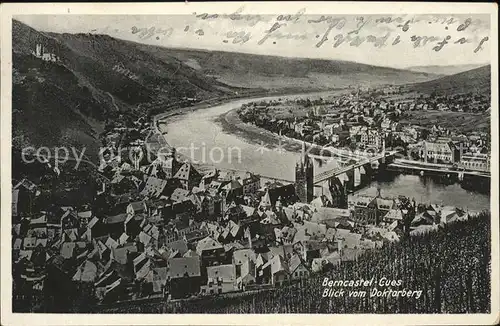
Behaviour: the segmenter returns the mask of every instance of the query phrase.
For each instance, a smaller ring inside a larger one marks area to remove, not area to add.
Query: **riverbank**
[[[248,100],[248,102],[258,100],[272,99],[278,97],[298,97],[307,95],[311,96],[338,91],[345,91],[344,89],[338,90],[313,89],[309,91],[301,90],[292,90],[294,89],[280,91],[270,91],[259,93],[255,93],[251,95],[243,94],[239,96],[235,96],[223,98],[217,98],[205,100],[192,106],[179,108],[166,112],[158,114],[152,118],[156,128],[156,123],[168,124],[169,117],[171,118],[183,115],[197,111],[201,109],[207,109],[215,106],[227,104],[233,102],[244,101]]]
[[[168,140],[169,134],[169,126],[175,121],[195,112],[221,106],[234,104],[235,108],[223,113],[212,119],[216,123],[223,126],[223,130],[227,130],[231,134],[238,136],[254,144],[264,144],[266,148],[273,147],[278,149],[280,145],[280,137],[277,135],[263,129],[243,123],[239,118],[236,111],[242,104],[254,101],[270,100],[280,98],[298,98],[306,96],[313,97],[319,97],[327,95],[331,95],[338,92],[344,92],[347,90],[342,89],[340,90],[314,90],[309,92],[291,93],[287,91],[283,92],[270,92],[246,96],[234,97],[230,99],[214,99],[209,102],[201,103],[193,106],[181,108],[158,114],[153,117],[153,122],[155,133],[163,139],[157,141],[161,146],[171,148]],[[292,152],[299,152],[302,147],[301,141],[293,139],[284,139],[288,137],[281,137],[282,141],[281,149]],[[206,164],[192,164],[202,172],[211,170],[215,166]],[[178,159],[192,162],[192,158],[178,152]],[[227,112],[230,114],[227,118],[223,118]],[[309,147],[314,145],[308,143]],[[234,109],[235,113],[231,113]],[[247,131],[252,130],[252,132]]]
[[[238,136],[249,142],[256,144],[262,144],[267,147],[271,146],[278,149],[280,145],[285,150],[296,152],[300,151],[302,147],[301,143],[297,140],[287,139],[281,137],[277,134],[256,126],[252,124],[243,122],[240,118],[237,112],[239,108],[236,108],[226,113],[221,115],[214,120],[216,123],[220,124],[224,131]]]
[[[275,133],[254,125],[250,123],[246,123],[241,120],[238,113],[239,107],[231,110],[221,115],[214,120],[216,123],[220,124],[225,132],[237,135],[242,138],[254,144],[264,144],[266,147],[271,146],[276,149],[282,149],[293,152],[300,152],[304,142],[307,147],[313,147],[319,150],[315,151],[316,150],[309,151],[313,154],[319,154],[320,150],[325,147],[316,144],[289,137]],[[340,94],[343,90],[332,91]]]
[[[276,151],[281,149],[297,153],[301,152],[304,143],[309,154],[323,156],[323,157],[333,155],[328,146],[324,146],[279,134],[267,130],[250,123],[243,122],[239,116],[238,111],[238,107],[226,113],[221,115],[213,121],[221,125],[223,131],[236,135],[251,143],[260,145],[263,144],[267,147],[272,146]]]

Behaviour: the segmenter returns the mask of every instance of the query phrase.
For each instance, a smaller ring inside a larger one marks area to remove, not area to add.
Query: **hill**
[[[402,84],[426,81],[440,77],[433,74],[381,67],[345,61],[272,56],[241,53],[184,49],[164,48],[141,44],[141,49],[159,58],[167,58],[174,57],[183,63],[192,67],[205,75],[212,76],[223,83],[234,86],[251,88],[260,86],[267,89],[294,88],[310,89],[341,88],[357,85],[375,86],[385,84]]]
[[[340,61],[301,59],[235,53],[165,48],[116,39],[106,35],[84,34],[62,34],[41,32],[13,19],[13,142],[15,147],[32,145],[39,146],[85,146],[89,155],[95,158],[99,144],[99,135],[104,127],[106,121],[125,111],[142,112],[152,109],[164,111],[174,106],[183,107],[193,102],[215,98],[279,91],[298,91],[346,87],[359,84],[403,84],[433,79],[435,75]]]
[[[119,111],[137,110],[139,104],[171,105],[189,98],[200,100],[232,93],[241,89],[227,86],[210,77],[205,76],[174,58],[161,60],[141,50],[133,43],[115,39],[104,35],[76,34],[57,34],[40,32],[20,22],[13,20],[13,137],[14,146],[19,147],[30,145],[43,146],[70,145],[86,146],[91,153],[95,154],[99,145],[98,137],[106,121]],[[37,45],[41,47],[41,53],[37,54]]]
[[[422,66],[416,66],[405,68],[408,70],[416,72],[422,72],[429,73],[437,75],[442,75],[444,76],[456,74],[466,71],[478,68],[483,66],[486,64],[465,64],[463,65],[446,65],[442,66],[438,65]]]
[[[418,83],[409,86],[410,90],[428,94],[434,93],[441,94],[454,94],[475,92],[478,93],[490,93],[491,83],[491,65],[487,65],[482,67],[463,72],[449,76],[447,76],[434,80],[426,82]]]

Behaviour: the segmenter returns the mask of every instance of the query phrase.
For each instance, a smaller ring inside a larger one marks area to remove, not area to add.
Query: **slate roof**
[[[129,205],[133,210],[135,213],[139,213],[145,211],[145,206],[143,201],[135,201],[137,202],[133,202],[129,203]]]
[[[171,200],[175,202],[182,202],[186,200],[188,200],[189,191],[185,189],[181,188],[176,188],[173,192],[170,197]]]
[[[97,266],[93,263],[87,260],[86,260],[79,266],[77,270],[72,279],[75,281],[86,282],[93,282],[96,280],[97,276]]]
[[[231,264],[227,264],[229,265],[223,265],[213,266],[207,267],[207,277],[213,279],[220,279],[224,282],[230,283],[236,281],[236,273],[235,266]]]
[[[197,277],[201,275],[200,270],[200,261],[198,257],[183,257],[181,258],[174,258],[169,260],[168,263],[169,267],[168,274],[171,279],[182,278],[186,274],[190,277]]]
[[[11,247],[15,250],[20,250],[22,247],[22,239],[20,238],[16,238],[13,244],[13,247]]]
[[[241,249],[233,252],[233,260],[235,265],[239,265],[242,264],[249,259],[252,261],[256,261],[256,254],[253,249]]]
[[[392,209],[387,212],[387,213],[384,217],[384,219],[397,220],[403,220],[403,214],[401,210],[397,209]]]
[[[117,262],[121,264],[125,264],[127,263],[128,253],[131,252],[137,252],[137,248],[134,244],[130,243],[125,245],[114,248],[112,250],[113,259],[117,261]]]
[[[365,196],[354,196],[352,199],[353,202],[356,207],[366,207],[372,202],[374,198]]]
[[[341,218],[350,218],[352,212],[348,209],[333,208],[325,207],[318,207],[313,213],[311,219],[311,221],[321,222],[327,220],[333,220]]]
[[[382,209],[387,210],[392,209],[394,205],[394,201],[390,199],[376,198],[376,204],[378,209]]]
[[[281,271],[285,271],[287,274],[289,271],[289,269],[287,264],[284,259],[281,255],[276,255],[273,259],[268,262],[271,266],[271,273],[274,274]]]
[[[73,256],[73,252],[75,248],[76,244],[73,242],[66,242],[62,244],[60,252],[62,257],[63,257],[66,259],[70,258]]]
[[[219,242],[215,240],[210,237],[207,237],[199,241],[196,247],[196,251],[200,256],[204,250],[211,250],[223,248],[223,247]]]
[[[290,258],[289,263],[289,269],[290,273],[292,273],[301,265],[305,266],[300,258],[297,254],[295,254]]]
[[[182,257],[199,257],[197,253],[195,253],[197,252],[190,249],[182,255],[184,256]]]
[[[140,193],[141,195],[155,198],[156,197],[160,197],[160,196],[163,192],[168,182],[165,180],[150,176],[146,181]]]
[[[165,244],[166,247],[177,251],[182,255],[183,255],[188,251],[188,247],[186,242],[185,241],[181,239],[182,240],[178,240]]]
[[[113,215],[115,216],[110,216],[106,218],[106,223],[109,224],[117,224],[124,223],[127,217],[127,214],[123,213],[124,214]]]

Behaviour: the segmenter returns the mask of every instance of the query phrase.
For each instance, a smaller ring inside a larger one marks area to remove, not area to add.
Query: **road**
[[[412,169],[424,171],[428,171],[450,173],[462,173],[470,175],[480,176],[487,177],[492,177],[488,171],[484,171],[467,169],[453,169],[451,165],[417,161],[401,159],[397,159],[389,166],[395,167]]]

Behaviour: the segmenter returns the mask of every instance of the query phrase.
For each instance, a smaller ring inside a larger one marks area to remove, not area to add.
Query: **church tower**
[[[306,154],[305,149],[305,144],[303,141],[302,146],[302,152],[301,157],[295,168],[295,185],[296,193],[299,198],[301,202],[307,203],[311,202],[314,198],[314,185],[313,181],[314,175],[313,170],[313,163],[310,157]]]

